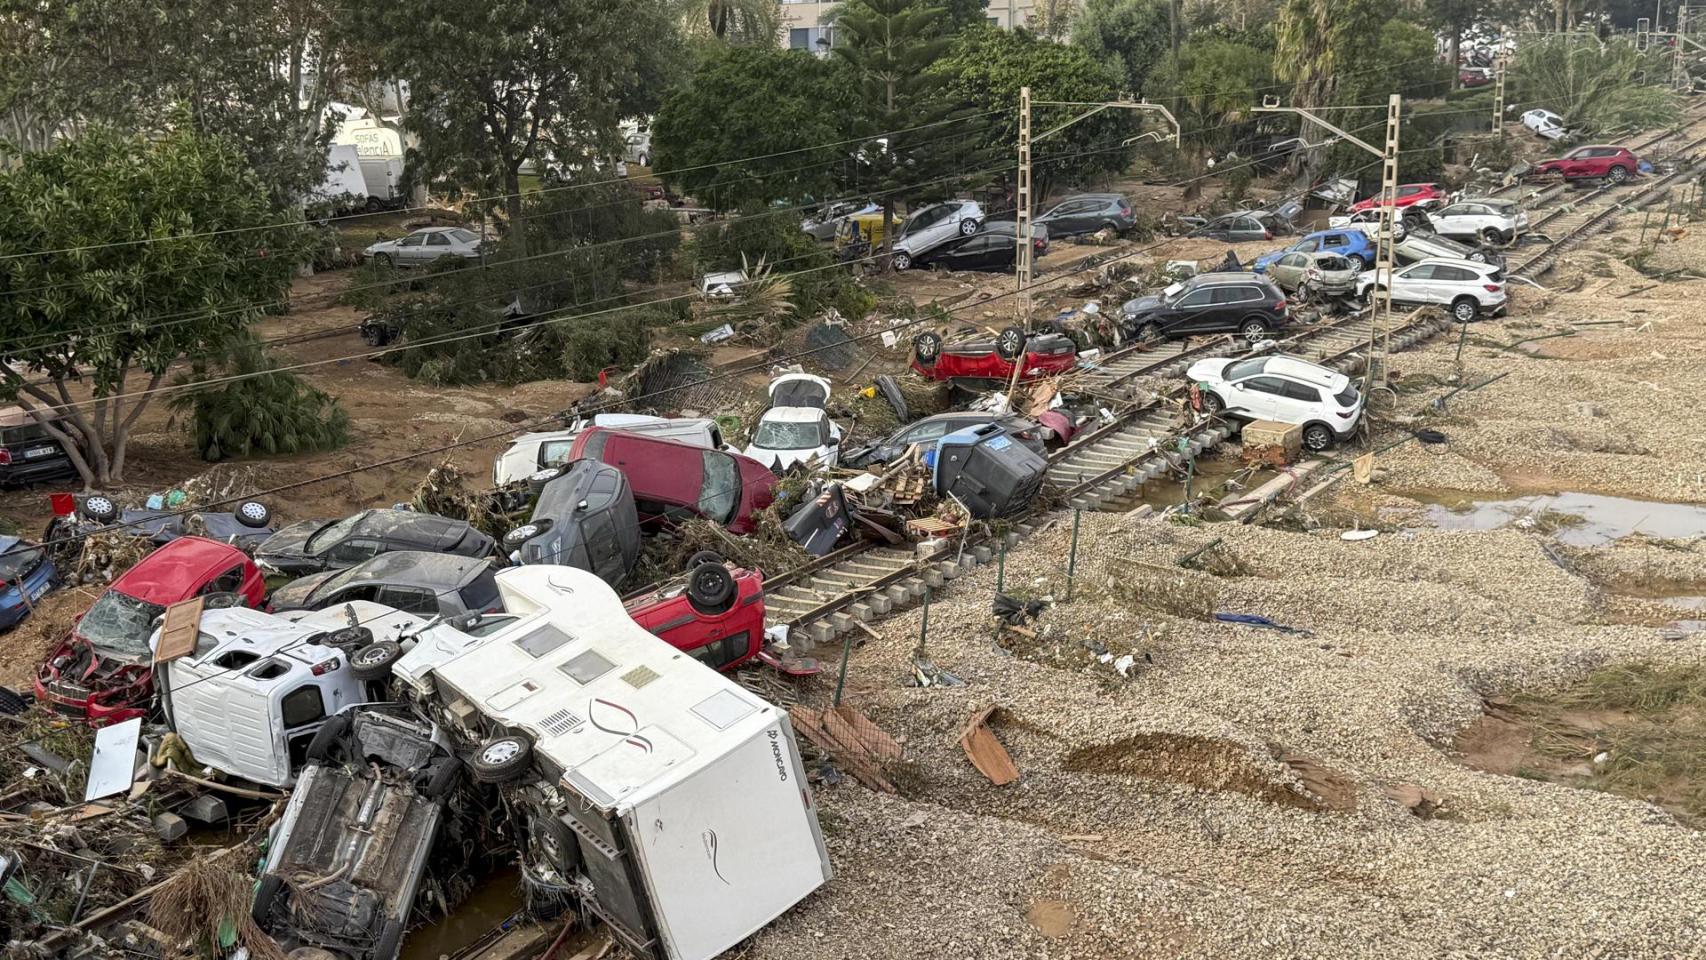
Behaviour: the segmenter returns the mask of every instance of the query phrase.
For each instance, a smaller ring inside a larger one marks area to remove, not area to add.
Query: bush
[[[770,212],[750,208],[735,219],[708,224],[700,229],[688,243],[688,253],[697,276],[709,272],[739,270],[762,260],[776,277],[790,280],[795,317],[805,320],[832,306],[849,319],[861,319],[871,306],[868,296],[861,290],[851,270],[836,267],[832,251],[799,229],[797,218],[789,212]]]
[[[175,381],[181,385],[229,376],[241,378],[179,393],[168,402],[174,413],[187,413],[196,449],[203,460],[216,461],[258,454],[277,455],[336,449],[347,442],[349,418],[336,399],[304,382],[294,374],[281,370],[261,343],[246,335],[233,343],[223,364],[216,371],[200,364],[192,374]]]

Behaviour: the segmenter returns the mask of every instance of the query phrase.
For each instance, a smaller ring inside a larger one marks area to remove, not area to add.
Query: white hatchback
[[[1459,259],[1432,258],[1397,269],[1389,278],[1383,271],[1378,278],[1375,271],[1364,272],[1357,278],[1357,296],[1371,300],[1375,290],[1390,285],[1393,302],[1409,305],[1433,305],[1447,308],[1456,321],[1466,323],[1485,315],[1503,314],[1508,302],[1503,271],[1498,265]]]
[[[1353,435],[1363,413],[1364,397],[1343,373],[1295,357],[1275,355],[1243,359],[1207,358],[1190,365],[1185,377],[1198,393],[1203,414],[1222,414],[1239,420],[1263,420],[1302,426],[1303,445],[1311,451],[1324,451]]]
[[[1540,137],[1551,140],[1564,139],[1568,134],[1562,117],[1551,111],[1543,109],[1533,109],[1522,114],[1522,121],[1525,127]]]
[[[1463,200],[1427,214],[1436,232],[1442,236],[1465,239],[1496,245],[1509,244],[1529,229],[1528,215],[1514,201],[1494,199],[1473,198]]]
[[[896,270],[909,269],[914,259],[953,239],[978,233],[982,227],[984,213],[980,205],[974,201],[951,200],[925,207],[908,216],[892,246],[892,264]]]
[[[830,418],[825,408],[830,392],[830,384],[823,378],[803,373],[790,373],[777,377],[769,387],[772,406],[762,414],[753,432],[752,441],[743,453],[779,474],[795,464],[805,463],[810,469],[832,467],[837,464],[842,431]]]

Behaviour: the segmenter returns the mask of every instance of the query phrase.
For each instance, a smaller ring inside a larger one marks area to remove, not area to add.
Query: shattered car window
[[[143,656],[149,652],[148,639],[152,631],[154,620],[165,612],[164,607],[129,596],[114,590],[108,590],[93,605],[78,624],[77,633],[102,650],[126,656]]]
[[[826,421],[804,422],[784,422],[771,420],[761,422],[754,433],[753,442],[756,446],[771,450],[787,450],[810,449],[821,446],[828,441],[828,430]]]
[[[738,465],[733,458],[713,451],[704,451],[702,455],[703,461],[703,480],[697,507],[703,516],[718,522],[726,522],[733,518],[740,499],[741,481]]]
[[[0,581],[17,581],[35,569],[44,554],[40,548],[19,546],[0,555]]]
[[[350,535],[366,515],[365,511],[334,523],[309,538],[304,545],[305,551],[311,554],[317,553],[343,540]]]

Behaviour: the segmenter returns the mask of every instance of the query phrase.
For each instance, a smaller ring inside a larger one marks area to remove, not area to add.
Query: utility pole
[[[1492,130],[1501,141],[1504,137],[1504,117],[1506,93],[1506,57],[1505,46],[1501,39],[1500,47],[1495,59],[1495,83]]]
[[[1020,325],[1028,330],[1031,309],[1030,288],[1033,273],[1032,180],[1031,145],[1105,110],[1116,109],[1158,113],[1171,125],[1172,133],[1164,138],[1179,147],[1181,131],[1176,118],[1165,106],[1144,101],[1069,102],[1059,101],[1031,101],[1030,86],[1023,86],[1020,92],[1018,142],[1019,166],[1016,181],[1016,258],[1017,308]],[[1031,133],[1032,106],[1061,107],[1089,107],[1084,112],[1033,137]],[[1157,134],[1149,133],[1129,139],[1122,146]]]
[[[1371,329],[1365,372],[1368,388],[1384,386],[1386,382],[1384,356],[1389,345],[1392,305],[1390,288],[1393,268],[1393,222],[1396,216],[1396,197],[1401,97],[1395,93],[1389,96],[1384,148],[1379,149],[1304,108],[1278,106],[1277,97],[1264,97],[1264,105],[1253,110],[1259,113],[1294,113],[1318,125],[1380,159],[1382,163],[1382,184],[1378,209],[1380,214],[1376,248],[1375,288],[1371,311]],[[1386,328],[1385,338],[1380,336],[1383,323]]]

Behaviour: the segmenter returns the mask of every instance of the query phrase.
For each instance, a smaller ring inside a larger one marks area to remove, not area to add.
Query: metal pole
[[[1029,287],[1031,283],[1033,259],[1031,176],[1031,95],[1029,86],[1022,86],[1020,93],[1018,140],[1018,170],[1016,182],[1016,255],[1017,311],[1021,327],[1028,331],[1031,308]]]
[[[1005,558],[1007,550],[1007,536],[1002,536],[998,557],[998,571],[997,594],[1002,593],[1004,589]]]
[[[1079,540],[1079,533],[1082,508],[1074,508],[1074,519],[1071,544],[1069,556],[1068,581],[1065,600],[1069,602],[1071,598],[1075,575],[1076,553]]]
[[[832,706],[840,706],[849,663],[850,651],[853,639],[853,630],[846,631],[841,659],[838,678],[834,694]]]
[[[1496,72],[1492,124],[1492,131],[1502,140],[1504,136],[1503,115],[1504,117],[1506,90],[1506,62],[1503,43],[1501,38],[1500,50],[1495,59],[1495,68]]]
[[[1376,373],[1376,337],[1383,325],[1386,329],[1386,341],[1381,347],[1388,347],[1392,321],[1393,223],[1396,213],[1396,194],[1399,148],[1399,120],[1401,109],[1401,96],[1395,93],[1389,96],[1385,143],[1382,155],[1382,187],[1377,256],[1376,277],[1386,277],[1385,287],[1376,287],[1378,318],[1372,317],[1368,361],[1365,373],[1374,379],[1369,382],[1375,387],[1385,387],[1386,371],[1382,356]]]
[[[1466,339],[1468,327],[1468,323],[1463,323],[1459,341],[1454,360],[1454,367],[1461,369],[1461,356]]]
[[[1638,240],[1638,249],[1644,245],[1644,239],[1650,220],[1651,212],[1651,208],[1647,207],[1644,212],[1643,221],[1640,236]]]

